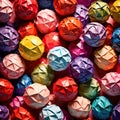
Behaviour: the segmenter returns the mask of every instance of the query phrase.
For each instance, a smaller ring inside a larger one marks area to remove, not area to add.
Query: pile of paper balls
[[[0,0],[0,120],[120,120],[120,0],[47,0]]]

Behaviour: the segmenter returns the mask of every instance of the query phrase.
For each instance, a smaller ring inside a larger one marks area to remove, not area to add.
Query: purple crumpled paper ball
[[[76,82],[83,83],[84,83],[88,81],[93,77],[94,71],[94,67],[92,61],[86,57],[76,57],[70,64],[69,69],[70,67],[70,72],[73,77],[74,78],[78,81]]]
[[[81,40],[80,41],[72,42],[69,44],[68,49],[72,57],[72,59],[73,59],[79,56],[89,57],[91,55],[92,51],[92,47],[91,47],[85,43],[85,42],[81,37]]]
[[[90,22],[90,20],[88,14],[88,8],[87,8],[83,5],[82,4],[78,4],[76,7],[75,14],[74,12],[74,17],[75,17],[81,21],[83,25],[84,26]]]
[[[9,110],[6,106],[2,105],[0,105],[0,120],[8,120],[9,118]]]
[[[120,120],[120,103],[114,107],[113,110],[112,116],[112,120]]]
[[[85,41],[89,46],[94,47],[99,47],[103,45],[106,39],[106,31],[105,27],[101,24],[97,22],[92,22],[88,24],[84,27],[83,33],[83,37]]]
[[[13,27],[6,25],[7,26],[0,27],[0,51],[3,52],[10,52],[16,49],[18,45],[19,41],[19,34],[18,33]]]

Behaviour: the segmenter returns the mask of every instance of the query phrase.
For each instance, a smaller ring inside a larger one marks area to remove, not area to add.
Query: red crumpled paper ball
[[[52,47],[61,46],[65,46],[65,43],[64,42],[60,37],[58,32],[51,32],[49,33],[44,36],[42,41],[44,42],[45,46],[45,52],[48,53],[50,49],[54,48]]]
[[[32,20],[36,17],[38,10],[38,5],[36,0],[16,0],[14,4],[15,13],[17,17],[23,20]]]
[[[14,88],[12,84],[6,79],[0,78],[0,102],[4,102],[10,100],[12,96]]]
[[[76,96],[78,92],[78,86],[74,80],[73,78],[69,77],[64,77],[59,79],[54,83],[53,88],[53,92],[55,95],[59,100],[67,102],[73,100]]]
[[[14,109],[11,114],[11,120],[34,120],[36,119],[32,116],[34,115],[30,115],[32,114],[26,109],[22,107],[21,107]]]
[[[76,9],[77,1],[78,0],[54,0],[54,6],[55,10],[59,15],[66,16],[71,14],[74,13],[75,9]]]
[[[34,24],[35,23],[29,22],[28,22],[24,24],[19,27],[18,32],[20,35],[21,39],[25,37],[25,36],[32,35],[37,35],[37,30]]]

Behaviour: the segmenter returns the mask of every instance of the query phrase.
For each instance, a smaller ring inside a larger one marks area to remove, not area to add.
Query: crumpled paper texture
[[[35,120],[35,119],[28,110],[22,107],[18,107],[20,108],[17,108],[12,111],[11,118],[13,120]]]
[[[35,67],[31,75],[33,82],[42,84],[48,86],[50,86],[54,78],[54,71],[50,68],[51,67],[47,64],[41,63],[43,64],[39,64],[36,68]]]
[[[25,92],[23,96],[25,103],[30,107],[34,109],[38,109],[43,107],[49,102],[49,98],[50,92],[46,86],[38,83],[32,83],[34,84],[30,85],[27,87],[26,88]]]
[[[112,34],[112,38],[111,43],[114,50],[120,53],[120,28],[117,28],[117,30],[116,28]]]
[[[106,22],[110,15],[110,11],[109,6],[106,2],[100,1],[95,1],[97,2],[93,2],[89,8],[89,12],[88,13],[91,21],[95,21],[103,23]]]
[[[82,24],[77,18],[73,17],[67,17],[63,19],[60,23],[58,27],[59,33],[62,38],[67,41],[74,41],[78,39],[82,32],[82,29],[83,25]]]
[[[17,79],[23,75],[25,71],[25,66],[24,62],[18,54],[14,54],[13,53],[6,55],[3,59],[2,63],[0,65],[1,68],[0,69],[5,78],[12,79]]]
[[[101,90],[108,95],[113,96],[119,96],[120,94],[120,73],[114,72],[110,72],[106,74],[101,80],[101,87],[102,89]]]
[[[55,31],[58,25],[58,22],[57,17],[54,11],[48,9],[44,9],[40,11],[39,11],[36,17],[35,21],[34,21],[38,29],[41,33],[47,33]]]
[[[60,107],[54,104],[50,105],[49,105],[43,108],[39,115],[39,120],[47,120],[45,119],[54,120],[63,120],[64,116],[62,111]]]
[[[53,2],[54,6],[55,11],[60,15],[65,16],[72,14],[73,12],[74,14],[75,8],[76,10],[77,0],[54,0],[54,4]]]
[[[95,117],[95,118],[105,120],[109,118],[111,114],[113,106],[107,98],[103,96],[100,96],[98,97],[93,101],[92,106],[92,112]]]
[[[10,99],[11,99],[13,93],[14,87],[13,86],[8,80],[0,78],[0,93],[1,99],[0,97],[0,102],[4,102],[9,100]]]
[[[101,24],[97,22],[92,22],[88,24],[87,24],[83,30],[83,37],[86,43],[90,46],[95,47],[99,47],[103,45],[106,39],[106,31],[105,27]]]
[[[100,88],[99,84],[97,80],[93,78],[91,78],[91,80],[86,83],[83,83],[79,84],[79,95],[82,96],[91,100],[95,98],[95,96],[96,98],[99,92],[100,92]]]
[[[26,74],[24,74],[24,75],[13,83],[14,87],[14,94],[18,96],[23,96],[24,92],[25,92],[25,88],[33,83],[32,79]]]
[[[47,56],[49,65],[53,70],[58,71],[62,71],[66,69],[67,69],[67,68],[69,65],[71,61],[71,56],[68,50],[65,48],[61,46],[57,46],[59,47],[55,47],[48,52]]]
[[[38,10],[38,4],[36,0],[18,0],[14,2],[14,5],[15,13],[17,16],[18,17],[23,20],[32,20],[36,17]]]
[[[65,46],[65,44],[63,40],[61,40],[61,39],[58,32],[51,32],[47,34],[43,37],[43,39],[42,40],[45,45],[45,52],[48,53],[50,49],[51,49],[57,46]]]
[[[32,35],[30,35],[25,37],[20,41],[19,46],[19,51],[21,56],[25,59],[29,61],[34,61],[38,59],[43,55],[44,51],[44,44],[40,38],[36,36]]]
[[[120,16],[120,1],[118,0],[116,0],[112,5],[110,10],[111,14],[111,15],[116,22],[120,23],[120,18],[119,20]]]
[[[73,78],[69,77],[66,76],[66,77],[61,78],[56,81],[53,86],[53,92],[58,99],[62,101],[68,102],[72,100],[77,96],[78,92],[78,86],[74,80]]]
[[[72,42],[69,44],[68,49],[71,54],[72,58],[73,59],[80,56],[89,57],[91,55],[92,51],[92,47],[86,44],[86,42],[82,39],[79,40],[81,41]]]
[[[89,59],[86,57],[76,57],[75,60],[74,58],[70,64],[70,72],[73,77],[74,78],[80,83],[84,83],[90,80],[93,76],[94,72],[94,68],[93,64],[90,59]]]
[[[74,14],[74,18],[75,17],[81,21],[83,25],[84,26],[90,22],[88,14],[88,7],[87,9],[84,5],[80,4],[77,4],[76,9]]]
[[[20,35],[21,39],[22,39],[26,36],[30,35],[34,35],[37,36],[37,30],[34,23],[30,22],[28,22],[24,24],[19,27],[18,32]]]
[[[72,101],[68,103],[68,110],[71,116],[72,116],[79,119],[83,119],[87,118],[91,109],[91,102],[86,98],[78,96],[77,98]]]
[[[10,52],[14,50],[18,47],[19,39],[19,35],[17,31],[12,27],[5,25],[7,26],[0,27],[0,51],[3,52]]]
[[[13,13],[13,7],[12,3],[8,0],[0,0],[0,23],[5,23],[9,21]]]
[[[105,70],[110,70],[111,69],[116,65],[117,61],[117,56],[115,52],[112,47],[108,45],[105,45],[101,48],[97,48],[99,49],[95,50],[94,55],[94,61],[95,63],[100,69]]]
[[[120,116],[120,103],[116,105],[113,109],[112,116],[112,120],[119,120]]]
[[[8,120],[9,118],[9,109],[4,105],[0,105],[0,120]]]
[[[15,96],[17,97],[13,98],[9,105],[10,107],[11,109],[12,107],[12,110],[23,106],[24,102],[23,96]]]

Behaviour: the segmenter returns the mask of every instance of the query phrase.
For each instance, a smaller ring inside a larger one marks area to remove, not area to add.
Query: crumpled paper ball
[[[55,47],[50,50],[47,55],[49,65],[53,70],[58,71],[62,71],[66,69],[67,69],[67,68],[69,65],[71,61],[71,56],[68,50],[65,48],[61,46],[57,46],[59,47]]]
[[[30,115],[32,114],[26,109],[22,107],[17,107],[19,108],[14,109],[11,114],[11,120],[34,120],[36,119],[32,116],[34,115]]]
[[[4,105],[0,105],[0,120],[9,120],[9,109]]]
[[[54,0],[54,3],[53,1],[55,11],[60,15],[65,16],[67,16],[73,13],[74,13],[75,9],[76,9],[77,1],[78,0]]]
[[[39,5],[41,9],[49,9],[53,10],[54,9],[53,4],[53,0],[36,0],[38,1],[38,5]]]
[[[80,41],[71,42],[68,47],[68,49],[72,57],[73,60],[75,58],[81,56],[89,57],[91,55],[92,51],[92,47],[89,46],[89,44],[88,46],[84,40],[80,39]]]
[[[86,98],[78,96],[77,98],[72,101],[68,103],[68,110],[71,116],[72,116],[79,119],[83,119],[87,118],[91,109],[91,102]]]
[[[34,21],[38,29],[41,33],[47,33],[55,31],[58,25],[58,22],[57,17],[54,11],[48,9],[44,9],[40,11],[39,11],[36,17],[35,21]]]
[[[13,98],[9,105],[10,107],[11,109],[12,107],[12,110],[23,106],[24,102],[23,96],[17,96]]]
[[[69,41],[74,41],[78,39],[82,32],[82,29],[83,25],[82,24],[77,18],[73,17],[67,17],[63,19],[60,23],[58,27],[58,30],[60,35],[64,40]]]
[[[120,94],[120,73],[114,72],[110,72],[106,74],[101,80],[101,87],[102,89],[101,90],[108,95],[113,96],[119,96]]]
[[[93,77],[94,71],[94,67],[92,61],[86,57],[76,57],[75,60],[74,58],[70,64],[70,72],[73,77],[74,78],[80,83],[84,83],[88,81]]]
[[[0,102],[4,102],[10,100],[12,96],[14,88],[12,84],[6,79],[0,78]]]
[[[19,51],[21,56],[25,59],[29,61],[34,61],[38,59],[43,55],[44,51],[44,44],[40,38],[36,36],[32,35],[30,35],[25,37],[20,41],[19,46]]]
[[[78,4],[81,4],[87,7],[88,8],[91,4],[91,3],[95,1],[96,0],[77,0]]]
[[[95,50],[94,55],[94,61],[95,63],[100,69],[105,70],[110,70],[111,69],[116,65],[117,61],[117,56],[115,52],[112,47],[108,45],[105,45],[101,48],[97,48],[99,49]]]
[[[100,87],[98,82],[95,78],[91,78],[91,80],[86,83],[83,83],[79,84],[79,95],[89,99],[91,100],[95,98],[99,93],[100,91]]]
[[[26,104],[30,107],[34,109],[38,109],[43,107],[49,102],[49,98],[50,92],[46,86],[38,83],[34,83],[32,84],[27,87],[26,87],[23,97]]]
[[[13,53],[6,55],[3,59],[2,63],[0,63],[0,70],[4,77],[10,79],[17,79],[23,75],[25,71],[25,66],[24,62],[21,57],[17,54]]]
[[[119,120],[120,118],[120,103],[116,105],[113,109],[112,116],[112,120]]]
[[[97,97],[93,102],[92,105],[92,109],[93,115],[94,115],[96,119],[105,120],[106,120],[110,117],[112,110],[113,106],[107,98],[103,96],[101,96]]]
[[[52,82],[54,78],[54,72],[50,67],[48,64],[41,63],[43,64],[40,64],[36,67],[34,69],[31,75],[33,82],[42,84],[47,86],[51,85]]]
[[[15,81],[13,85],[14,85],[14,94],[18,96],[23,96],[24,92],[25,92],[25,88],[33,83],[32,79],[26,74],[25,73],[22,77]]]
[[[109,6],[106,2],[100,1],[96,1],[94,2],[93,2],[89,8],[89,12],[88,13],[91,21],[95,21],[103,23],[105,23],[108,19],[110,15],[110,11]]]
[[[78,4],[76,7],[75,14],[74,12],[74,17],[75,17],[82,22],[83,26],[84,26],[90,22],[88,14],[88,8],[87,8],[83,5],[82,4]]]
[[[53,88],[53,92],[58,99],[62,101],[68,102],[72,100],[77,96],[78,92],[78,86],[74,80],[73,78],[69,77],[65,76],[67,77],[60,78],[54,83]]]
[[[116,29],[115,29],[112,35],[112,39],[111,43],[114,50],[120,53],[120,27]]]
[[[19,39],[19,34],[18,33],[13,27],[6,25],[7,26],[0,27],[0,51],[3,52],[10,52],[14,50],[18,47]]]
[[[103,45],[106,39],[106,31],[105,27],[101,24],[97,22],[92,22],[88,24],[84,27],[83,32],[83,37],[86,43],[90,46],[95,47],[99,47]]]
[[[18,0],[14,2],[14,7],[16,16],[21,19],[24,20],[32,20],[36,17],[38,10],[38,4],[36,0]]]
[[[118,0],[114,1],[114,3],[112,5],[110,10],[111,14],[111,15],[116,22],[120,23],[120,18],[119,20],[120,16],[120,1]]]
[[[63,120],[64,116],[64,115],[60,107],[54,104],[50,105],[49,105],[43,108],[39,115],[39,120]]]
[[[12,3],[8,0],[0,0],[0,23],[7,23],[10,19],[13,13],[13,7]]]
[[[37,36],[37,30],[34,23],[30,22],[26,22],[28,23],[25,23],[19,27],[18,32],[20,35],[21,39],[22,39],[26,36],[30,35],[34,35]]]
[[[105,44],[110,45],[111,43],[112,36],[113,32],[113,26],[112,25],[108,23],[108,24],[105,25],[106,31],[106,37],[107,35],[105,42]]]
[[[58,32],[51,32],[47,34],[46,33],[42,40],[45,46],[45,52],[48,53],[50,49],[51,49],[57,46],[65,46],[65,43],[64,42],[60,37]]]

